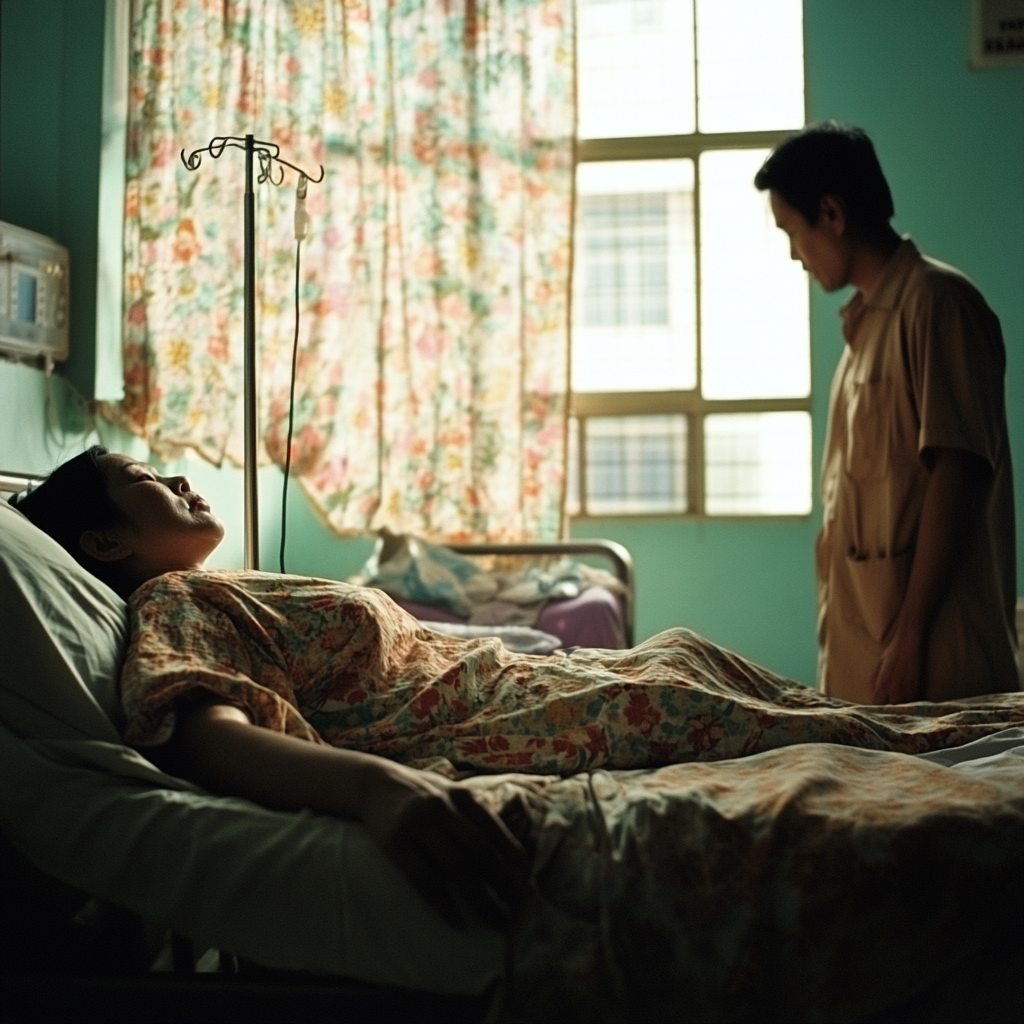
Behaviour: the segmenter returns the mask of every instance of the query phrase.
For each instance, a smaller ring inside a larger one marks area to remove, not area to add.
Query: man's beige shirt
[[[1016,558],[1012,475],[1004,396],[1005,351],[998,319],[969,280],[953,268],[925,257],[907,237],[892,256],[878,285],[867,298],[857,294],[841,310],[846,347],[833,380],[822,477],[824,520],[816,549],[819,599],[819,685],[825,693],[859,703],[872,702],[871,684],[906,593],[929,475],[927,450],[939,447],[962,449],[984,458],[994,470],[982,511],[929,635],[924,699],[942,700],[1021,688],[1015,658]]]

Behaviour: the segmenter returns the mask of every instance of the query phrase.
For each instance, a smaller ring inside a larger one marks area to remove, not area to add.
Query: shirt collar
[[[906,280],[912,268],[920,259],[920,252],[909,236],[906,234],[886,264],[881,278],[870,294],[864,297],[864,304],[869,308],[892,309],[896,305]]]
[[[907,279],[913,267],[921,258],[919,250],[909,235],[905,235],[887,262],[881,278],[871,293],[865,296],[858,291],[840,308],[844,336],[851,345],[861,317],[866,309],[891,309],[895,307]]]

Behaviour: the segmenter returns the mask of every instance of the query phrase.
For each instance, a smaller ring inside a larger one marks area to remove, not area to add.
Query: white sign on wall
[[[976,68],[989,68],[1024,63],[1024,0],[973,0],[973,30],[971,64]]]

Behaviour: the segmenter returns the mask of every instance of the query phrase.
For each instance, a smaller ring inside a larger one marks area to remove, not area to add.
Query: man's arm
[[[527,869],[526,853],[501,820],[476,801],[471,790],[431,773],[418,771],[376,756],[308,742],[252,725],[243,710],[223,704],[207,704],[182,715],[163,761],[174,771],[218,794],[245,797],[270,808],[286,810],[310,809],[362,821],[371,835],[428,901],[456,928],[464,921],[460,906],[470,906],[485,922],[500,927],[507,923],[521,896]]]
[[[992,471],[987,461],[973,453],[953,448],[936,448],[932,450],[934,461],[924,499],[909,584],[890,643],[883,653],[873,686],[875,702],[879,704],[906,703],[922,699],[925,687],[926,655],[930,629],[969,542]]]

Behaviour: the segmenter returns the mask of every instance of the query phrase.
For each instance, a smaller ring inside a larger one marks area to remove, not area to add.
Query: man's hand
[[[908,589],[894,628],[892,639],[882,655],[873,685],[873,695],[875,703],[907,703],[925,696],[927,641],[933,622],[968,547],[992,472],[990,465],[982,458],[964,450],[949,448],[932,448],[926,454],[933,464],[925,493]]]
[[[926,645],[922,638],[911,635],[909,630],[903,631],[898,630],[883,653],[873,684],[873,700],[875,704],[902,704],[914,702],[923,698],[925,686],[926,658]]]

